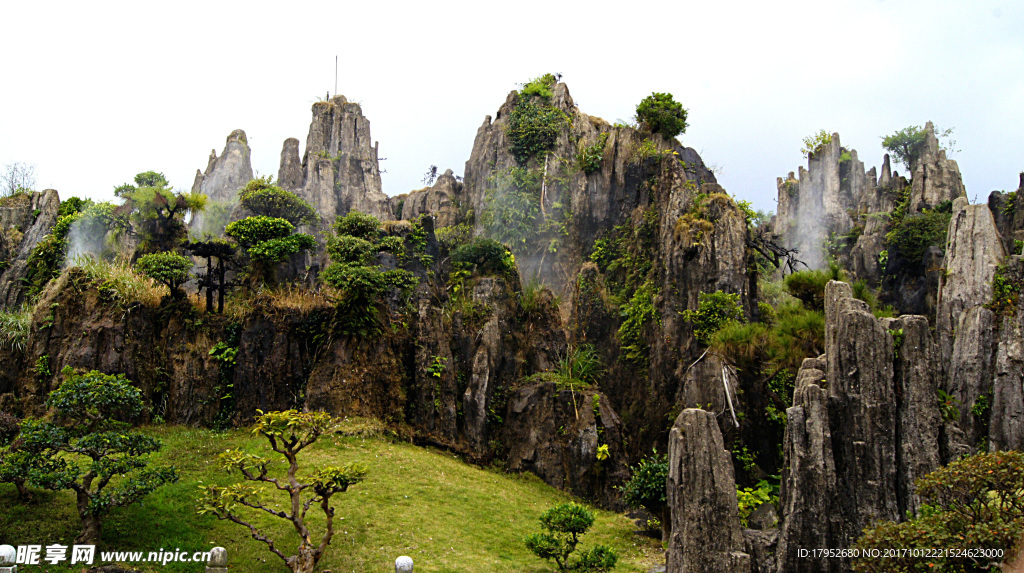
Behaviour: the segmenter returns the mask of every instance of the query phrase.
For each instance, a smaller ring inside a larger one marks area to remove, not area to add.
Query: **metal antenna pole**
[[[335,95],[337,95],[337,86],[338,66],[338,57],[336,54],[335,78]]]

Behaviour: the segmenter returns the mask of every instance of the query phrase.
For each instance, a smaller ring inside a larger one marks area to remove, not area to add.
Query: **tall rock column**
[[[225,148],[219,157],[212,149],[206,172],[197,171],[192,191],[207,195],[208,199],[213,202],[234,203],[237,199],[237,192],[253,178],[253,171],[251,165],[251,153],[244,130],[236,129],[226,139]]]
[[[286,188],[291,189],[308,201],[320,215],[324,228],[330,227],[338,216],[342,216],[353,210],[371,214],[383,220],[394,220],[388,197],[383,193],[379,167],[377,145],[371,141],[369,122],[358,103],[349,102],[343,95],[336,95],[328,101],[315,103],[312,108],[312,117],[301,167],[305,174],[300,178],[296,171],[297,142],[291,139],[284,141],[279,176]]]
[[[666,572],[671,573],[746,573],[750,571],[750,556],[743,552],[744,541],[740,527],[732,462],[729,452],[724,448],[722,435],[713,414],[703,410],[690,408],[683,411],[676,420],[669,437],[669,474],[667,482],[668,503],[671,509],[672,533],[669,541]]]
[[[825,356],[806,361],[798,374],[792,407],[787,412],[781,499],[783,518],[777,554],[778,571],[848,571],[848,561],[799,556],[799,548],[850,548],[864,527],[877,520],[895,521],[918,506],[912,482],[939,466],[939,415],[937,401],[939,360],[926,317],[916,316],[876,319],[864,302],[853,298],[851,285],[831,280],[825,290]]]

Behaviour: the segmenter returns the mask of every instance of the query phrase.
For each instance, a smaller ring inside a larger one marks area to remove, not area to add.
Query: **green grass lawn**
[[[530,475],[513,475],[465,464],[452,454],[378,437],[328,436],[299,455],[303,467],[361,461],[370,470],[365,481],[334,497],[336,534],[318,568],[325,572],[393,572],[395,558],[403,554],[413,558],[417,572],[548,572],[557,570],[525,549],[523,537],[540,529],[538,516],[549,507],[572,499]],[[102,544],[96,551],[202,551],[218,545],[227,548],[230,568],[237,572],[286,571],[282,561],[240,525],[195,513],[195,501],[202,483],[230,483],[234,478],[221,469],[216,457],[224,449],[239,447],[255,453],[272,454],[265,441],[244,430],[222,432],[171,426],[152,426],[143,430],[163,440],[165,448],[154,456],[156,462],[172,463],[180,470],[180,482],[162,487],[135,506],[114,510],[104,521]],[[15,545],[62,543],[69,546],[80,528],[71,493],[35,490],[36,498],[31,504],[19,504],[13,484],[0,484],[0,542]],[[664,561],[660,542],[635,534],[636,525],[624,515],[595,510],[596,520],[591,532],[582,538],[581,549],[600,543],[614,548],[620,557],[616,571],[646,571]],[[288,555],[297,544],[297,536],[286,521],[267,515],[246,514]],[[204,571],[201,564],[170,563],[166,565],[134,564],[145,571]],[[70,569],[48,566],[18,566],[21,572]],[[313,521],[314,540],[323,532],[322,519]],[[265,499],[272,503],[285,500],[270,493]],[[284,458],[273,466],[284,473]]]

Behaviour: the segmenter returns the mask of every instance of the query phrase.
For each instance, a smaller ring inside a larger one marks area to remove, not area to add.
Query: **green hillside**
[[[448,453],[393,440],[377,424],[351,420],[344,434],[322,439],[303,453],[307,468],[316,463],[362,462],[370,469],[366,480],[333,498],[337,512],[335,537],[318,570],[363,572],[392,570],[395,557],[407,554],[414,559],[417,572],[444,571],[555,571],[524,548],[523,536],[539,530],[538,517],[546,509],[570,498],[529,475],[518,476],[468,465]],[[202,483],[229,483],[232,478],[219,467],[217,453],[235,447],[267,454],[262,441],[243,429],[223,432],[172,426],[152,426],[144,429],[166,444],[155,460],[177,465],[181,476],[180,482],[161,488],[137,505],[113,511],[104,523],[102,551],[152,551],[180,549],[189,553],[220,545],[227,548],[232,571],[285,571],[284,564],[242,526],[195,513],[195,501]],[[71,493],[35,490],[36,498],[31,504],[18,504],[14,485],[0,483],[0,542],[15,545],[60,543],[70,545],[79,530]],[[634,533],[635,524],[623,515],[598,510],[593,530],[583,538],[583,549],[599,543],[613,547],[620,555],[617,571],[645,571],[664,561],[660,543]],[[283,520],[263,515],[253,517],[286,554],[298,541]],[[202,565],[171,563],[166,565],[134,564],[145,571],[202,571]],[[24,571],[60,570],[51,566],[27,566]]]

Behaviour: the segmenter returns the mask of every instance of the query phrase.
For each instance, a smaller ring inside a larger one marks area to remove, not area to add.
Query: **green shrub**
[[[275,238],[260,242],[247,250],[252,261],[258,265],[268,266],[284,262],[287,258],[296,253],[314,248],[316,244],[315,240],[310,234],[298,233],[283,237]]]
[[[492,239],[479,238],[470,243],[457,248],[451,255],[451,262],[474,266],[475,270],[483,274],[493,274],[511,277],[516,275],[515,257],[506,246]]]
[[[790,295],[802,301],[808,309],[820,311],[824,310],[825,287],[830,280],[843,280],[845,274],[833,263],[828,269],[800,271],[789,275],[784,279],[784,284]]]
[[[906,216],[894,223],[892,228],[886,235],[888,249],[891,253],[894,248],[912,269],[921,269],[923,256],[929,247],[936,245],[945,248],[946,240],[951,214],[942,212],[925,210],[923,212]]]
[[[739,294],[717,291],[713,293],[700,293],[697,311],[687,310],[682,312],[682,318],[693,323],[693,329],[695,337],[704,344],[709,344],[713,335],[729,321],[744,321],[744,314],[739,302]]]
[[[436,238],[441,247],[447,251],[450,252],[462,245],[466,244],[472,238],[472,225],[465,223],[448,226],[437,230],[435,233]]]
[[[380,233],[381,225],[380,221],[375,217],[371,215],[357,211],[350,211],[346,215],[337,219],[334,226],[335,232],[340,236],[347,235],[373,242],[377,239]]]
[[[59,218],[48,235],[44,236],[30,252],[27,262],[27,271],[25,280],[28,286],[28,294],[31,298],[40,293],[51,280],[59,275],[66,259],[68,244],[67,237],[73,224],[82,217],[81,213],[75,212]]]
[[[318,215],[310,205],[296,194],[271,184],[269,177],[251,180],[239,193],[239,203],[255,215],[284,219],[293,225],[312,224],[318,220]]]
[[[69,198],[61,202],[59,206],[57,215],[58,219],[65,216],[85,211],[90,206],[95,202],[89,198],[83,199],[76,197],[69,197]]]
[[[654,298],[660,294],[660,289],[654,286],[653,281],[647,281],[636,290],[628,302],[621,309],[622,322],[618,330],[618,335],[624,359],[644,367],[647,363],[649,348],[645,339],[645,331],[652,322],[660,325],[660,317],[657,310],[654,306]]]
[[[812,154],[817,153],[825,146],[831,143],[832,135],[823,128],[816,133],[803,139],[803,147],[801,150],[802,154],[805,158]]]
[[[915,490],[921,501],[921,508],[913,518],[901,523],[880,522],[866,528],[854,547],[862,550],[960,548],[974,548],[987,550],[971,557],[935,556],[924,551],[887,559],[855,559],[854,571],[866,572],[887,571],[906,572],[929,571],[953,572],[995,570],[1004,557],[1011,557],[1018,548],[1024,524],[1024,453],[1013,451],[1001,451],[962,458],[917,480]]]
[[[553,96],[552,90],[557,83],[559,78],[554,74],[548,73],[531,80],[522,86],[521,96],[536,96],[546,100]]]
[[[342,235],[344,236],[333,237],[328,241],[327,248],[333,262],[350,264],[365,265],[370,263],[374,255],[378,252],[376,246],[369,241],[349,235]]]
[[[251,216],[229,224],[226,229],[226,234],[237,241],[241,246],[250,247],[264,241],[286,237],[294,231],[294,225],[283,218],[276,218],[264,216]]]
[[[578,165],[583,172],[588,175],[599,170],[602,164],[604,151],[608,138],[608,132],[601,134],[593,145],[582,147],[577,156],[577,161]]]
[[[507,132],[510,142],[510,150],[519,165],[523,165],[536,154],[553,148],[561,130],[569,125],[570,121],[567,115],[559,109],[530,97],[520,97],[509,117]]]
[[[747,527],[749,517],[757,508],[766,503],[778,504],[779,500],[779,485],[770,483],[766,480],[762,480],[753,488],[742,488],[737,486],[736,490],[740,522],[743,527]]]
[[[193,265],[191,260],[177,253],[167,252],[144,255],[137,260],[136,266],[141,273],[167,286],[173,298],[182,298],[184,294],[179,287],[189,280],[189,272]]]
[[[675,101],[672,94],[654,92],[649,96],[645,98],[637,105],[636,112],[637,120],[644,128],[652,133],[659,133],[670,139],[684,133],[687,127],[687,111],[680,103]]]
[[[1021,286],[1024,281],[1024,277],[1020,266],[998,265],[992,278],[992,288],[993,292],[991,300],[985,306],[1000,316],[1011,316],[1016,312],[1019,301]]]
[[[644,457],[634,466],[630,466],[630,478],[624,485],[619,488],[623,495],[623,502],[630,507],[637,508],[644,508],[661,522],[662,528],[663,540],[668,540],[666,534],[670,526],[670,515],[668,509],[666,493],[666,486],[669,468],[668,459],[665,454],[659,455],[655,449],[651,455]]]
[[[604,371],[599,354],[591,344],[584,344],[567,349],[566,353],[560,357],[557,372],[563,384],[571,385],[575,384],[590,385],[596,384],[598,379]]]
[[[613,568],[617,559],[613,551],[599,544],[588,552],[583,552],[574,562],[570,560],[581,538],[594,523],[594,514],[584,507],[572,501],[552,508],[540,516],[541,525],[546,532],[531,534],[525,540],[526,547],[540,558],[554,561],[561,572],[573,570],[600,572]]]

